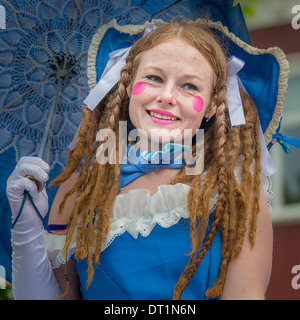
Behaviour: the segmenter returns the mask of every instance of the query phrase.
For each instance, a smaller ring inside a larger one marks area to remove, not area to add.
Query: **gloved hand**
[[[8,179],[6,192],[10,205],[12,213],[12,220],[15,220],[19,212],[24,196],[24,191],[27,190],[31,196],[43,219],[45,217],[48,211],[48,198],[45,188],[39,194],[37,185],[34,181],[24,176],[33,176],[38,181],[42,183],[46,182],[49,178],[48,174],[50,170],[49,165],[41,159],[36,157],[22,157],[17,164],[16,168]],[[26,200],[26,201],[21,214],[13,230],[17,230],[25,232],[30,231],[28,236],[34,236],[35,232],[42,229],[42,222],[41,220],[35,211],[30,201]]]
[[[53,295],[53,290],[57,288],[56,292],[57,296],[61,294],[48,257],[44,243],[43,234],[43,222],[36,212],[31,202],[26,198],[21,214],[12,229],[12,246],[13,250],[12,261],[12,288],[15,299],[58,299]],[[25,177],[26,175],[30,175],[34,177],[39,181],[44,182],[48,181],[48,174],[50,169],[49,165],[39,158],[35,157],[24,157],[19,160],[15,169],[7,181],[7,195],[11,208],[13,222],[16,219],[21,207],[24,197],[24,190],[27,190],[31,196],[43,219],[48,211],[48,198],[45,189],[39,193],[35,182]]]

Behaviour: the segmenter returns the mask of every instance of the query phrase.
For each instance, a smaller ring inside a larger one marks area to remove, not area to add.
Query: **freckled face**
[[[144,129],[147,133],[148,137],[155,138],[151,132],[152,129],[168,129],[169,131],[175,129],[179,130],[183,136],[184,129],[192,129],[192,134],[195,134],[200,125],[208,107],[215,105],[215,99],[211,99],[214,77],[214,73],[212,68],[204,56],[196,49],[183,40],[174,38],[155,47],[143,53],[135,78],[131,87],[126,88],[130,98],[129,111],[130,118],[134,126],[138,129]]]

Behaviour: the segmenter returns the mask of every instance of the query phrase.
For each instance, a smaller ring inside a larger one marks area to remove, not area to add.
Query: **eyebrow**
[[[182,77],[183,78],[191,79],[196,78],[201,82],[205,81],[198,75],[196,74],[183,74]],[[144,68],[145,71],[149,71],[147,70],[150,69],[158,71],[162,73],[164,72],[164,70],[158,67],[154,66],[148,66]]]

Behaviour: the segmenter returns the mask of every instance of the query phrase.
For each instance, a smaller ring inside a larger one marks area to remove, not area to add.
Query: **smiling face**
[[[191,129],[193,136],[199,128],[204,116],[208,117],[213,115],[216,109],[215,98],[211,98],[214,81],[214,72],[207,60],[200,52],[186,42],[178,38],[172,38],[143,53],[139,63],[135,78],[131,86],[127,88],[127,92],[130,98],[129,110],[129,114],[132,124],[138,129],[142,129],[148,140],[164,142],[164,134],[159,133],[161,129],[176,132],[179,138],[184,136],[184,129]],[[179,141],[175,138],[176,142],[183,143],[183,141]],[[166,137],[168,143],[170,137]]]

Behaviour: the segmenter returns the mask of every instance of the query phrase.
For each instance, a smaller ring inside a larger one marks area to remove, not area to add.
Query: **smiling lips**
[[[152,121],[159,124],[167,125],[179,120],[175,115],[167,111],[165,111],[158,109],[152,109],[147,111],[149,114]]]

